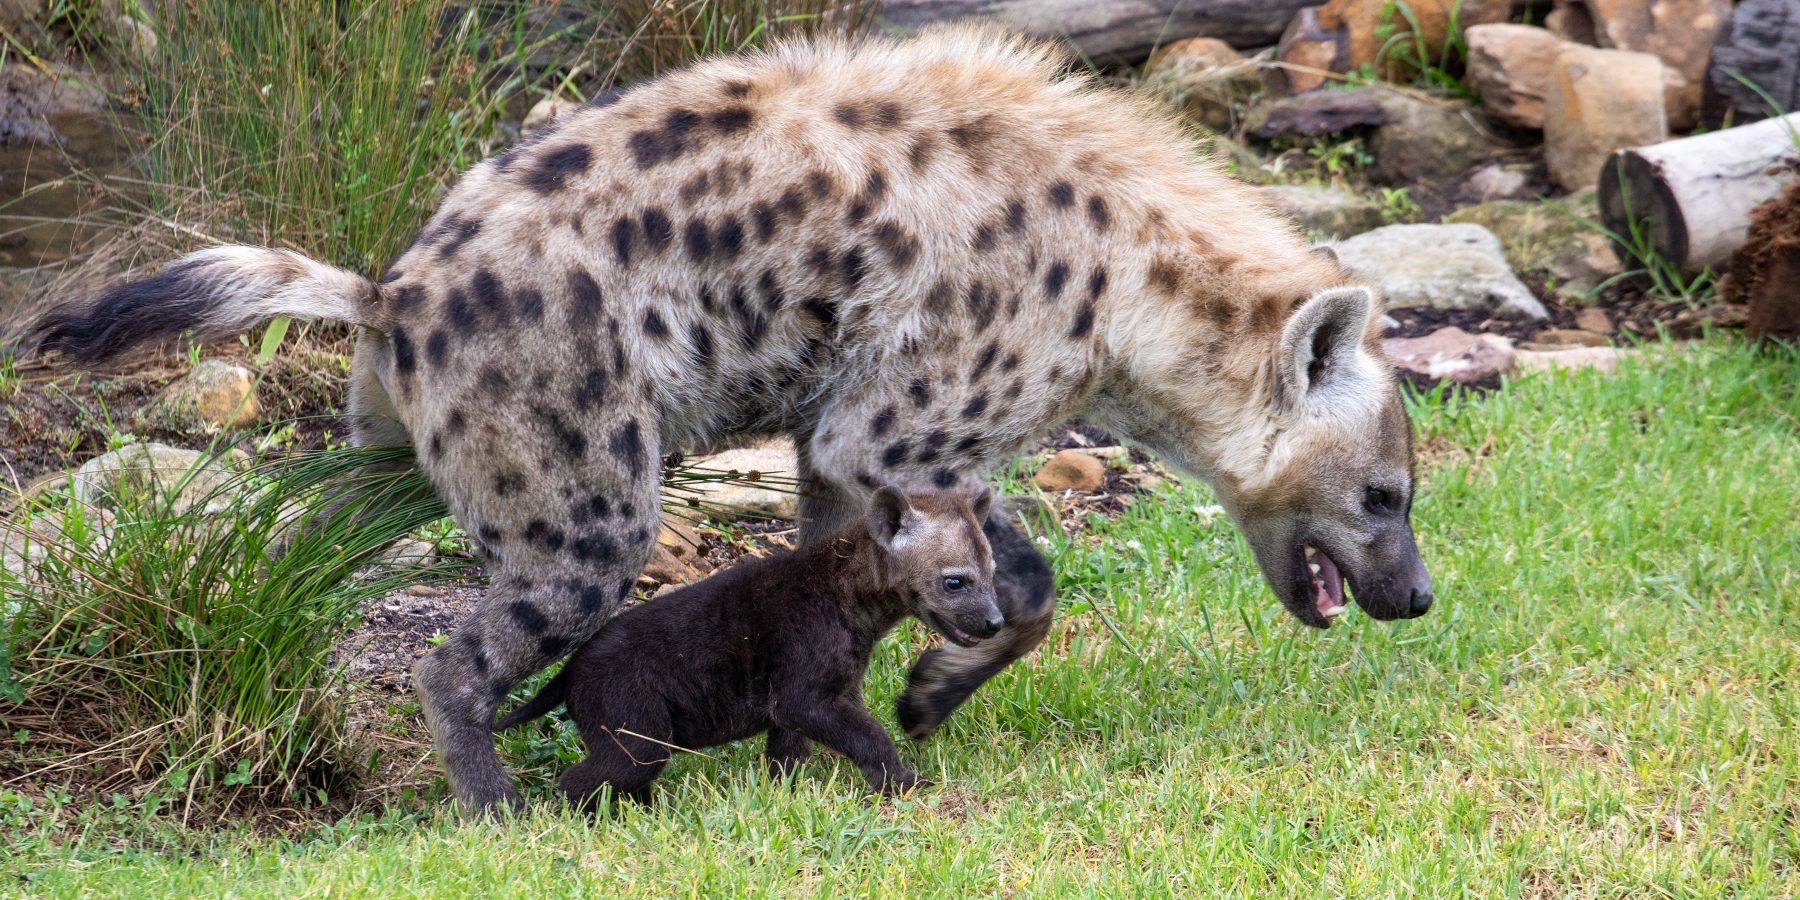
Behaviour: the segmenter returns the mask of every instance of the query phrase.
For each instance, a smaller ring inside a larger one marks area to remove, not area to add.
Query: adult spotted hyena
[[[547,133],[473,168],[378,283],[281,250],[230,246],[199,252],[40,325],[40,345],[88,363],[184,329],[229,334],[277,314],[345,320],[359,326],[350,397],[361,444],[413,443],[422,469],[490,560],[491,588],[480,610],[415,670],[433,736],[458,797],[476,809],[516,800],[488,733],[507,690],[592,634],[628,594],[657,531],[658,454],[724,437],[787,432],[800,446],[803,539],[831,533],[857,514],[876,485],[967,489],[1053,423],[1081,414],[1209,481],[1246,534],[1271,588],[1302,623],[1323,628],[1343,606],[1344,584],[1376,619],[1420,615],[1432,597],[1410,528],[1410,428],[1371,335],[1372,296],[1242,186],[1200,159],[1174,126],[1133,99],[1060,72],[1047,49],[981,31],[952,30],[905,42],[803,44],[701,63],[562,117]],[[909,734],[924,736],[981,683],[1042,640],[1054,607],[1048,566],[1017,531],[996,516],[985,525],[999,567],[1006,626],[992,639],[929,651],[916,665],[899,713]]]

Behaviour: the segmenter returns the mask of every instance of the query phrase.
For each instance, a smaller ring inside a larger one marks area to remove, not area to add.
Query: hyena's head
[[[1431,582],[1416,545],[1410,521],[1414,482],[1411,428],[1392,375],[1372,335],[1373,295],[1359,286],[1322,291],[1300,306],[1283,325],[1262,380],[1266,419],[1255,479],[1221,479],[1221,498],[1246,535],[1267,581],[1290,612],[1307,625],[1324,628],[1344,610],[1347,593],[1372,617],[1386,621],[1425,614],[1433,602]]]
[[[959,493],[905,494],[893,487],[883,487],[873,494],[865,520],[869,532],[886,557],[890,580],[907,599],[909,612],[956,645],[971,646],[997,633],[1004,624],[993,582],[994,564],[989,543],[981,530],[992,503],[991,490],[984,487],[977,494]]]

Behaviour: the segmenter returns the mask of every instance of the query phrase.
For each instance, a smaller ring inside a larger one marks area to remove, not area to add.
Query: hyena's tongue
[[[1342,576],[1333,561],[1324,553],[1308,545],[1305,549],[1306,560],[1311,575],[1315,606],[1319,613],[1329,620],[1345,613]]]

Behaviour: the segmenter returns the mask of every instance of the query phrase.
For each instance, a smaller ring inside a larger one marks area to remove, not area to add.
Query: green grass
[[[832,758],[806,764],[791,787],[768,781],[748,744],[676,761],[662,779],[658,804],[597,825],[548,809],[507,825],[461,824],[436,802],[367,813],[287,839],[255,838],[241,828],[183,833],[116,808],[0,797],[0,834],[34,895],[243,895],[921,894],[1658,896],[1794,896],[1800,889],[1800,542],[1800,355],[1706,344],[1624,365],[1618,376],[1532,376],[1480,401],[1434,398],[1416,404],[1427,460],[1415,519],[1441,601],[1424,619],[1383,625],[1357,613],[1325,634],[1300,629],[1275,607],[1235,532],[1198,488],[1168,489],[1073,541],[1052,539],[1064,611],[1047,647],[984,688],[937,739],[907,752],[938,786],[892,804],[868,799],[853,767]],[[880,649],[869,692],[883,719],[922,634],[912,626]],[[533,768],[528,787],[541,796],[548,772]]]

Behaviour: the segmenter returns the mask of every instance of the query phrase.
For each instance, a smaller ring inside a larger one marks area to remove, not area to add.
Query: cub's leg
[[[670,760],[673,730],[667,708],[658,700],[611,693],[611,689],[628,690],[625,685],[601,687],[610,693],[599,709],[572,708],[589,755],[563,775],[558,784],[570,803],[592,814],[597,809],[599,788],[610,785],[614,797],[646,804],[650,798],[650,786]]]
[[[812,743],[808,738],[798,732],[773,724],[767,731],[765,741],[765,758],[772,775],[779,778],[789,775],[812,755]]]
[[[448,439],[426,441],[421,460],[460,523],[485,549],[491,572],[489,589],[478,609],[440,646],[414,666],[414,680],[446,774],[459,801],[476,812],[517,804],[517,793],[496,755],[490,732],[496,710],[513,687],[592,635],[622,605],[650,554],[658,525],[657,452],[655,419],[616,408],[604,423],[557,419],[548,430],[527,411],[514,423],[499,417],[464,429]]]
[[[1007,624],[997,635],[971,648],[946,644],[926,651],[913,666],[906,689],[897,702],[898,722],[909,738],[922,739],[928,736],[983,683],[1038,646],[1049,631],[1055,608],[1054,577],[1047,560],[1017,526],[996,508],[985,522],[983,530],[991,546],[995,563],[996,599]]]
[[[859,767],[875,790],[888,795],[904,793],[921,784],[923,780],[899,759],[897,748],[885,730],[869,713],[859,691],[851,690],[836,692],[809,683],[801,674],[779,690],[773,705],[776,726],[796,732],[804,738],[822,743],[843,754]]]

